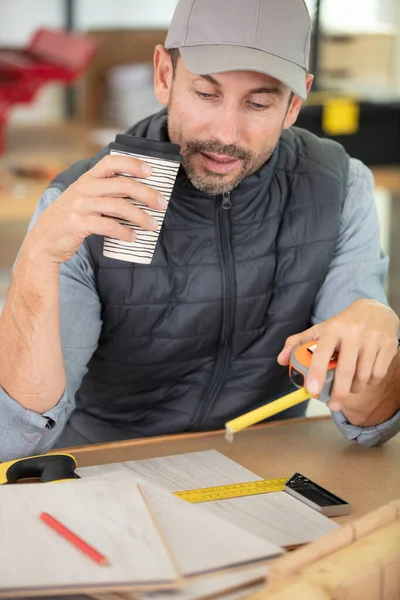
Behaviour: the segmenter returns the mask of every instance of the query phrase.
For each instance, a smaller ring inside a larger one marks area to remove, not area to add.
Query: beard
[[[182,166],[185,170],[187,176],[193,186],[200,191],[208,195],[220,195],[230,192],[240,184],[243,180],[257,171],[271,156],[274,150],[275,146],[270,147],[260,154],[253,153],[246,149],[234,144],[228,145],[224,145],[215,140],[195,140],[197,139],[188,140],[184,139],[180,126],[173,126],[169,114],[168,116],[168,131],[171,142],[179,144],[181,149],[180,152],[183,158]],[[241,162],[240,170],[232,174],[224,174],[216,173],[204,167],[200,170],[196,165],[195,159],[201,153],[209,153],[223,155],[235,159],[239,159]]]

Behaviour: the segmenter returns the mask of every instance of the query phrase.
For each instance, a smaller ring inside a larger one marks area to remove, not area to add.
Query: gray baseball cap
[[[306,75],[309,64],[311,25],[310,17],[304,0],[179,0],[165,42],[166,49],[179,48],[183,62],[190,72],[202,75],[237,70],[248,70],[264,73],[282,82],[297,95],[304,100],[307,96],[306,85]]]

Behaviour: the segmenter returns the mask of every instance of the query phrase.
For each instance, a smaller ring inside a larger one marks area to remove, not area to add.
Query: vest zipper
[[[224,384],[231,360],[231,344],[233,331],[236,302],[236,285],[234,263],[231,240],[230,214],[231,204],[230,192],[226,192],[222,196],[221,202],[216,207],[216,224],[221,265],[223,298],[222,309],[222,324],[217,357],[214,371],[204,396],[204,400],[197,410],[192,420],[191,429],[201,430],[204,426]]]

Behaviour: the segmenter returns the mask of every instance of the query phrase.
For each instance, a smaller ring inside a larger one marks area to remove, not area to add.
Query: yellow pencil
[[[304,387],[291,393],[265,405],[229,421],[225,425],[226,432],[225,436],[228,441],[232,442],[234,434],[235,433],[266,419],[305,401],[311,397],[311,395]]]

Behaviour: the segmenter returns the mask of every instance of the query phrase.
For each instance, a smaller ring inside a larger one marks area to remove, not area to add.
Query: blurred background
[[[154,45],[163,43],[177,0],[9,0],[0,0],[0,308],[9,286],[11,268],[40,194],[55,174],[76,160],[92,154],[138,120],[160,108],[154,96],[152,60]],[[387,291],[391,305],[400,315],[400,241],[397,235],[400,224],[400,1],[393,0],[307,0],[314,25],[311,70],[315,75],[314,89],[302,111],[298,124],[320,135],[339,140],[351,155],[364,161],[374,172],[376,202],[381,224],[382,248],[391,256]]]

